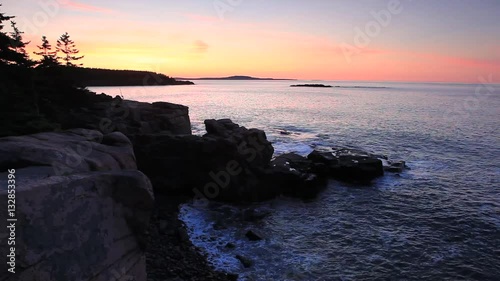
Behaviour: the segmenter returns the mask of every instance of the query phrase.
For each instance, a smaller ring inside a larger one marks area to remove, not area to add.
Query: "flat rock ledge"
[[[7,273],[7,263],[0,264],[0,280],[19,281],[45,280],[49,281],[70,280],[139,280],[146,280],[146,261],[145,256],[146,234],[154,204],[153,190],[149,179],[137,169],[131,143],[123,134],[118,132],[104,135],[96,131],[78,129],[59,133],[45,133],[24,136],[0,138],[0,198],[1,202],[7,202],[7,169],[16,169],[16,274]],[[0,233],[0,253],[5,257],[8,252],[7,236],[2,229]],[[7,221],[7,212],[0,212],[0,220]]]

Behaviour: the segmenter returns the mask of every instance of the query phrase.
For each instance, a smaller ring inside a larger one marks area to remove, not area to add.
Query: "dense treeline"
[[[54,49],[46,37],[42,37],[42,43],[36,47],[40,50],[34,54],[41,56],[40,60],[32,60],[25,48],[32,42],[24,42],[22,31],[18,29],[13,17],[0,11],[0,104],[3,108],[0,112],[0,136],[16,135],[64,129],[64,122],[73,110],[90,105],[100,100],[108,100],[112,97],[95,94],[85,89],[78,87],[66,72],[70,69],[76,68],[75,62],[84,57],[78,55],[79,51],[66,32],[57,41],[57,45]],[[10,23],[11,31],[7,33],[4,29],[6,23]]]
[[[75,81],[82,86],[116,86],[163,85],[184,85],[193,84],[192,82],[186,81],[178,81],[175,79],[165,75],[152,72],[142,71],[120,70],[99,69],[93,68],[71,68],[66,70],[67,77]]]
[[[174,85],[183,83],[164,75],[142,71],[126,71],[84,68],[77,62],[84,57],[79,55],[79,51],[67,32],[62,35],[54,48],[46,37],[42,37],[41,44],[37,45],[38,51],[34,53],[42,58],[38,60],[31,59],[26,50],[26,46],[31,43],[24,41],[22,31],[18,29],[14,21],[14,17],[1,12],[2,7],[0,3],[0,104],[2,108],[0,112],[0,136],[19,135],[47,131],[66,129],[69,120],[74,113],[82,110],[99,101],[110,101],[112,97],[104,95],[97,95],[83,87],[88,86],[151,85]],[[3,26],[10,22],[11,32],[5,31]]]

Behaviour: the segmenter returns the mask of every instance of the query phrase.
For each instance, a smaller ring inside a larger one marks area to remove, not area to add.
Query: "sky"
[[[175,77],[213,77],[237,75],[315,80],[446,82],[477,83],[480,77],[490,77],[491,82],[498,83],[500,78],[500,1],[496,0],[308,0],[141,0],[0,0],[2,13],[14,16],[19,28],[25,32],[25,39],[31,42],[29,49],[31,54],[40,43],[42,34],[54,45],[61,34],[67,31],[85,57],[81,62],[88,67],[155,71]]]

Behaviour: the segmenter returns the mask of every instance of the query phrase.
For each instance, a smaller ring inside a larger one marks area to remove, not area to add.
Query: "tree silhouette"
[[[37,55],[42,56],[42,59],[38,62],[38,66],[41,67],[47,67],[59,65],[59,63],[57,60],[57,51],[52,51],[52,46],[47,39],[46,36],[42,36],[42,43],[41,45],[37,45],[37,48],[41,51],[37,52],[32,52]]]
[[[70,36],[67,32],[60,36],[60,37],[57,41],[57,48],[56,46],[57,51],[59,51],[63,53],[63,57],[58,57],[58,59],[62,59],[66,66],[77,66],[71,62],[76,61],[81,59],[85,56],[75,56],[80,52],[78,51],[80,50],[76,49],[75,42],[70,39]],[[83,64],[79,64],[80,66]]]
[[[11,49],[22,56],[23,60],[18,62],[18,63],[23,64],[29,63],[30,61],[29,57],[26,51],[26,46],[31,42],[24,42],[23,39],[22,34],[24,34],[24,32],[20,31],[17,27],[16,22],[12,21],[11,22],[11,26],[13,30],[10,34],[11,40]]]
[[[11,22],[11,25],[16,29],[10,34],[15,35],[12,37],[2,31],[4,26],[2,22],[10,20],[14,18],[14,16],[7,16],[3,13],[0,13],[0,64],[6,65],[7,64],[29,65],[29,59],[25,51],[25,46],[30,42],[23,42],[22,37],[22,33],[16,28],[15,22]]]

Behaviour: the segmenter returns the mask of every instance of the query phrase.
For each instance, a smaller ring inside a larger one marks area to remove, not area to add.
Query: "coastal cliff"
[[[360,151],[333,148],[328,151],[314,151],[307,158],[293,153],[275,156],[273,147],[263,130],[246,128],[226,119],[205,121],[206,134],[202,136],[192,135],[188,107],[164,102],[149,104],[85,92],[87,102],[63,112],[52,112],[51,122],[60,122],[58,127],[66,130],[0,138],[0,170],[6,175],[7,169],[15,169],[18,180],[17,200],[18,234],[17,262],[19,270],[15,278],[4,275],[1,280],[33,280],[35,274],[42,273],[46,280],[59,280],[71,268],[71,280],[111,280],[129,276],[138,280],[162,280],[179,277],[185,280],[236,280],[238,275],[213,271],[203,255],[191,243],[184,225],[178,218],[178,205],[191,199],[205,205],[211,200],[240,204],[269,200],[281,195],[306,199],[314,198],[325,187],[327,178],[353,182],[368,182],[383,175],[385,171],[398,171],[404,168],[404,163],[389,163],[383,157]],[[8,192],[2,189],[0,193],[1,200],[7,200]],[[9,252],[2,243],[1,252]],[[2,213],[0,219],[6,220],[6,214]],[[242,259],[243,266],[250,265]]]
[[[5,262],[0,266],[1,280],[79,280],[116,280],[125,276],[132,276],[138,280],[146,280],[146,260],[145,256],[146,234],[154,204],[154,197],[150,181],[144,174],[137,170],[132,145],[124,135],[118,132],[104,135],[97,131],[77,129],[70,131],[0,138],[0,166],[2,170],[15,168],[16,185],[15,196],[15,225],[17,234],[15,238],[15,274],[8,273]],[[6,237],[1,237],[0,252],[4,254],[10,251]],[[5,203],[10,194],[3,188],[7,185],[3,183],[0,192],[0,200]],[[0,212],[1,221],[7,221],[7,212]],[[2,179],[7,179],[6,173],[2,173]]]

